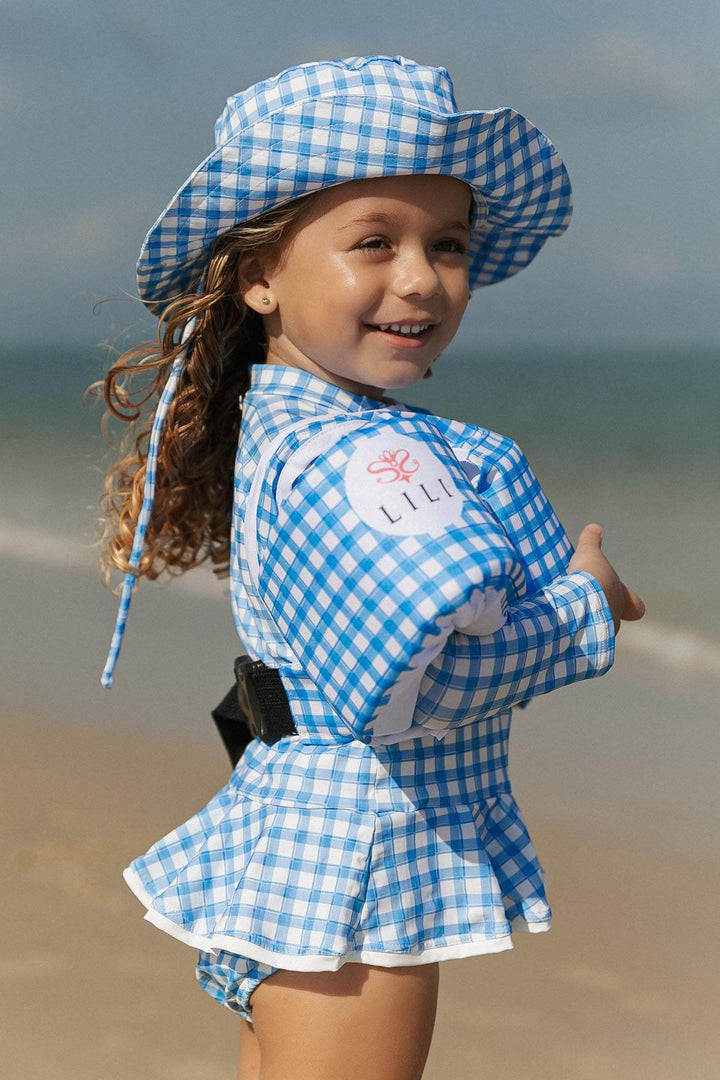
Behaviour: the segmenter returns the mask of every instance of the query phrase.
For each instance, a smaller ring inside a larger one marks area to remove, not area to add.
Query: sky
[[[592,341],[694,343],[718,341],[718,215],[720,5],[714,0],[678,5],[662,0],[572,0],[522,0],[395,4],[333,0],[279,0],[265,5],[189,0],[4,0],[0,17],[0,134],[4,162],[1,232],[0,299],[5,344],[49,343],[87,345],[126,334],[145,338],[154,326],[135,297],[134,266],[145,234],[182,182],[213,148],[213,125],[228,96],[295,63],[365,54],[397,55],[450,69],[460,109],[513,107],[542,129],[560,151],[574,187],[574,216],[567,233],[547,243],[532,265],[513,278],[476,292],[460,335],[513,344]]]

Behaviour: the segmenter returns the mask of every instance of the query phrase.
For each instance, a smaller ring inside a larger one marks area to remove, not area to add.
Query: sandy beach
[[[684,761],[681,749],[713,732],[717,682],[625,654],[610,677],[539,699],[515,720],[511,761],[515,790],[547,873],[555,925],[547,935],[516,935],[514,951],[447,962],[443,966],[436,1030],[424,1080],[511,1080],[527,1076],[537,1080],[715,1080],[719,1070],[720,949],[708,903],[720,885],[717,858],[716,733],[703,763]],[[194,981],[194,951],[150,927],[120,874],[129,860],[203,805],[228,775],[224,752],[209,722],[195,735],[145,734],[108,725],[42,721],[15,711],[3,724],[2,818],[9,888],[5,890],[7,932],[2,956],[4,1075],[9,1080],[223,1080],[234,1076],[237,1024],[231,1013],[207,998]],[[551,750],[563,741],[563,757]]]

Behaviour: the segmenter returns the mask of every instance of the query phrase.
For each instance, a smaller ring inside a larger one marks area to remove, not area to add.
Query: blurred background
[[[459,335],[422,383],[401,395],[404,401],[513,436],[523,448],[572,539],[589,520],[605,526],[604,552],[648,606],[645,620],[622,628],[615,667],[608,677],[538,699],[513,724],[514,787],[546,871],[556,921],[551,934],[518,941],[514,952],[443,964],[438,1024],[425,1077],[572,1080],[715,1078],[720,1068],[718,950],[706,899],[718,886],[720,583],[715,554],[720,487],[717,171],[720,9],[709,0],[681,9],[645,0],[622,4],[583,0],[562,8],[548,0],[400,5],[280,1],[263,7],[225,3],[6,0],[0,15],[0,135],[5,156],[0,283],[3,441],[0,558],[3,592],[3,825],[10,876],[8,938],[0,964],[7,1077],[213,1079],[232,1075],[237,1024],[194,985],[192,952],[148,925],[120,875],[128,861],[207,802],[229,771],[209,714],[232,682],[232,660],[239,650],[225,585],[202,567],[180,580],[139,585],[113,691],[99,687],[118,602],[101,584],[92,538],[103,477],[115,454],[99,433],[101,410],[82,407],[82,392],[125,347],[154,335],[154,323],[135,298],[134,265],[145,233],[184,179],[213,148],[213,124],[227,96],[296,62],[380,53],[449,68],[460,109],[512,106],[535,122],[560,150],[574,186],[572,226],[517,277],[475,293]]]

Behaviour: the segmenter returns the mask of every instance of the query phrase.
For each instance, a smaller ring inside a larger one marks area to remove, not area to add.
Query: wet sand
[[[625,659],[605,687],[572,687],[532,704],[513,727],[515,791],[547,873],[555,925],[546,935],[516,935],[514,951],[443,963],[435,1034],[424,1080],[636,1080],[714,1080],[720,1072],[720,951],[711,906],[720,885],[717,859],[709,855],[718,833],[710,786],[680,772],[673,791],[667,777],[682,767],[672,741],[680,725],[688,738],[712,718],[706,712],[718,689],[669,671],[649,680],[646,665]],[[201,737],[174,737],[35,720],[16,711],[3,725],[2,820],[6,866],[5,944],[0,957],[4,1076],[9,1080],[225,1080],[234,1076],[238,1022],[200,990],[194,979],[194,952],[143,921],[143,909],[122,881],[121,869],[151,843],[200,808],[227,778],[225,754],[209,722]],[[667,769],[642,775],[643,739],[667,739]],[[613,710],[625,710],[631,740],[621,743]],[[676,705],[694,693],[686,717],[673,721]],[[563,760],[547,745],[567,732]],[[712,832],[702,837],[710,813]],[[716,754],[707,775],[716,775]]]

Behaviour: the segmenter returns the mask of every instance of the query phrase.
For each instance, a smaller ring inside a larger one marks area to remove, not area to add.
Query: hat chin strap
[[[176,392],[178,384],[186,362],[187,350],[183,349],[174,361],[170,375],[165,385],[154,416],[147,457],[143,501],[136,525],[129,564],[132,569],[125,575],[111,645],[101,679],[102,686],[107,689],[112,688],[114,671],[120,652],[137,575],[134,571],[139,567],[143,551],[146,532],[153,506],[155,492],[157,463],[160,440],[165,419]],[[197,321],[194,317],[187,323],[180,344],[186,343]]]

